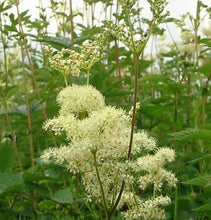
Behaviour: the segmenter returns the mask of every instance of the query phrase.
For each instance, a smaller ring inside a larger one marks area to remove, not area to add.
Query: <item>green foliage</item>
[[[35,10],[39,10],[39,18],[32,18],[28,10],[20,11],[20,17],[24,30],[24,34],[19,31],[18,16],[10,9],[15,8],[14,1],[3,0],[0,5],[0,137],[0,219],[104,219],[102,207],[88,203],[85,199],[84,193],[77,184],[76,176],[69,173],[53,164],[43,165],[39,158],[44,149],[67,143],[63,136],[55,137],[41,129],[46,117],[50,118],[58,112],[58,107],[55,100],[58,93],[64,86],[63,76],[57,71],[50,68],[44,48],[50,45],[55,49],[55,53],[63,48],[71,49],[71,28],[69,12],[69,6],[66,1],[57,1],[51,0],[50,13],[41,5]],[[167,209],[167,219],[191,219],[204,220],[211,219],[211,150],[210,146],[211,138],[211,89],[210,85],[211,69],[211,37],[208,31],[201,32],[204,17],[210,19],[210,7],[199,0],[198,19],[188,14],[183,16],[179,19],[159,17],[159,10],[152,8],[152,12],[157,18],[156,24],[152,24],[151,18],[145,18],[141,16],[142,8],[134,7],[128,12],[132,19],[128,21],[124,10],[119,13],[107,13],[107,18],[109,17],[118,24],[125,21],[128,25],[131,21],[131,30],[143,37],[146,36],[148,24],[153,26],[152,34],[155,40],[168,31],[162,26],[155,26],[160,22],[175,23],[182,33],[190,32],[194,36],[187,39],[183,37],[179,42],[174,42],[168,47],[162,42],[156,42],[157,54],[150,54],[150,59],[146,50],[139,60],[138,85],[138,100],[141,106],[136,115],[136,129],[144,129],[159,140],[159,146],[169,146],[175,149],[177,153],[177,161],[168,168],[174,170],[179,181],[176,194],[172,191],[172,203]],[[115,36],[109,36],[104,46],[105,59],[93,65],[90,71],[90,83],[103,93],[108,104],[130,109],[133,101],[134,77],[134,61],[133,52],[119,42],[115,45]],[[83,2],[87,13],[87,24],[74,22],[73,38],[75,51],[87,40],[93,40],[95,35],[103,32],[105,27],[98,27],[98,19],[94,14],[88,18],[88,12],[92,11],[98,3],[102,3],[105,11],[114,12],[114,2],[109,0],[91,1],[87,0]],[[82,72],[79,78],[67,78],[68,83],[86,84],[86,73]],[[54,17],[57,30],[53,34],[49,27]],[[24,66],[21,57],[20,42],[23,42]],[[73,17],[85,17],[82,12],[75,11]],[[30,144],[31,136],[34,152],[30,154]],[[121,219],[118,211],[112,219]],[[24,68],[26,75],[26,83],[24,83]],[[29,61],[26,48],[31,56]],[[191,45],[192,51],[186,50]],[[27,93],[23,87],[27,85]],[[31,128],[29,124],[29,115],[31,122]],[[34,158],[34,165],[30,162]],[[151,4],[156,1],[149,1]]]

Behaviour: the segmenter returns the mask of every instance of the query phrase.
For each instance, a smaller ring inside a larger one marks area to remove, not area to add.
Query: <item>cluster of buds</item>
[[[49,48],[49,56],[50,54],[49,63],[51,67],[52,68],[57,70],[60,72],[65,76],[70,74],[74,76],[78,76],[80,72],[80,68],[82,61],[82,55],[79,53],[73,50],[67,49],[63,49],[55,54],[53,54],[53,50],[50,46]]]
[[[62,73],[65,77],[68,75],[76,76],[78,77],[82,68],[89,72],[90,68],[97,62],[104,58],[104,53],[102,52],[103,44],[106,38],[107,34],[108,33],[102,33],[95,36],[95,40],[91,42],[84,42],[78,52],[72,49],[62,49],[62,50],[55,53],[52,47],[49,47],[46,51],[46,53],[49,57],[49,61],[50,67],[57,70]]]
[[[165,0],[147,0],[150,5],[150,9],[153,15],[153,19],[152,22],[154,25],[158,25],[163,22],[165,18],[169,15],[169,12],[168,11],[164,13],[164,10],[167,4],[167,1]]]
[[[138,0],[119,0],[119,2],[123,9],[127,9],[127,10],[132,8],[135,4],[137,1]]]
[[[115,24],[111,21],[104,21],[104,26],[109,33],[114,37],[119,40],[134,53],[137,54],[139,54],[144,48],[147,42],[148,39],[149,38],[140,36],[139,39],[135,39],[135,38],[131,33],[131,32],[126,24],[122,23],[123,24]]]

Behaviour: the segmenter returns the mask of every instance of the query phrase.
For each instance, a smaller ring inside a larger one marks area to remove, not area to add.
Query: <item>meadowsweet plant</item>
[[[164,218],[165,214],[161,207],[170,204],[170,198],[161,194],[163,184],[167,183],[169,186],[174,187],[176,183],[176,179],[173,173],[164,169],[165,164],[174,160],[175,155],[174,151],[168,148],[157,148],[155,140],[147,135],[144,131],[134,133],[132,151],[132,158],[129,162],[127,158],[128,144],[130,133],[130,126],[131,118],[126,111],[106,105],[103,95],[93,87],[89,85],[82,86],[74,85],[65,88],[60,92],[57,99],[60,109],[58,116],[45,122],[44,129],[51,129],[57,135],[65,133],[68,141],[67,145],[56,148],[51,148],[45,151],[41,157],[43,161],[53,160],[56,164],[65,165],[71,173],[81,173],[82,183],[87,194],[88,201],[102,204],[108,217],[110,211],[116,200],[123,180],[127,181],[118,208],[126,219],[140,219]],[[141,196],[136,190],[142,191],[146,190],[149,186],[153,186],[152,197],[146,199],[141,192]],[[124,204],[127,206],[127,210],[121,210]]]
[[[142,19],[148,24],[148,30],[145,37],[140,32],[137,31],[137,26],[132,24],[131,17],[131,12],[132,10],[135,6],[137,2],[136,0],[119,0],[120,5],[121,5],[124,16],[124,22],[122,22],[118,24],[114,24],[114,22],[112,21],[104,21],[104,26],[108,31],[111,35],[115,37],[127,46],[134,54],[134,55],[139,56],[142,52],[145,47],[147,42],[148,42],[150,36],[155,28],[161,23],[162,23],[169,14],[169,11],[165,12],[165,8],[167,4],[167,0],[147,0],[150,6],[151,13],[152,13],[151,17],[153,17],[151,19],[147,18]]]
[[[170,198],[162,193],[162,188],[167,185],[175,188],[177,180],[172,172],[165,169],[166,164],[174,161],[175,155],[175,151],[166,147],[160,148],[156,145],[156,140],[143,131],[131,131],[131,121],[134,129],[134,118],[136,105],[133,106],[131,111],[127,112],[123,109],[107,105],[104,96],[95,88],[89,84],[89,70],[93,64],[103,58],[103,54],[101,51],[102,43],[109,31],[107,29],[102,35],[95,37],[95,41],[86,43],[81,46],[80,52],[67,49],[61,51],[54,55],[50,48],[50,65],[54,68],[60,71],[63,75],[70,74],[78,77],[81,68],[87,70],[87,85],[66,84],[65,88],[61,90],[57,97],[57,102],[60,108],[58,116],[46,121],[43,126],[45,130],[50,129],[57,135],[66,134],[67,143],[59,148],[51,148],[46,150],[41,157],[43,161],[47,163],[52,160],[55,163],[66,167],[68,171],[74,174],[80,174],[81,178],[81,183],[87,196],[87,201],[95,203],[103,207],[104,213],[104,218],[110,219],[115,210],[119,211],[125,219],[161,219],[165,218],[165,212],[163,208],[171,202]],[[148,38],[138,41],[134,41],[132,32],[128,33],[123,31],[128,26],[118,26],[113,29],[114,35],[124,42],[138,56],[141,52],[146,44]],[[126,3],[132,8],[136,1],[121,1],[124,9]],[[113,27],[111,22],[106,23],[110,25],[109,30]],[[143,194],[147,189],[147,195]]]

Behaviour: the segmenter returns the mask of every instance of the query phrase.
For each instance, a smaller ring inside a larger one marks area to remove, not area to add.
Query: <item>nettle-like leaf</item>
[[[61,50],[63,48],[70,48],[71,43],[69,38],[61,37],[47,37],[47,36],[44,38],[40,38],[36,36],[35,37],[35,41],[39,42],[46,43],[46,45],[50,45],[54,48],[58,50]]]
[[[14,95],[19,92],[20,89],[19,86],[15,85],[13,86],[8,86],[5,90],[6,98],[8,99]]]
[[[206,204],[201,206],[200,206],[197,208],[193,209],[193,211],[198,212],[211,212],[211,204],[209,203]]]
[[[54,201],[58,202],[59,203],[66,204],[70,204],[74,202],[72,192],[71,193],[70,188],[66,188],[68,189],[64,189],[56,191],[50,198]]]
[[[182,141],[197,140],[204,140],[210,142],[211,140],[211,130],[207,129],[192,128],[188,128],[179,132],[175,132],[168,135],[170,136],[172,140]]]
[[[7,111],[8,114],[14,114],[27,116],[27,106],[25,105],[20,105],[20,106],[12,108],[9,108]],[[33,113],[37,111],[40,111],[42,108],[40,104],[38,103],[40,102],[34,101],[32,103],[31,101],[29,108],[30,106],[30,112]],[[6,112],[6,110],[0,110],[0,115],[4,115]]]
[[[0,195],[13,195],[15,193],[19,193],[23,190],[25,185],[23,180],[22,175],[23,174],[19,173],[3,172],[5,173],[0,173]]]
[[[196,186],[206,187],[211,184],[211,175],[207,175],[205,176],[201,176],[188,180],[182,183],[184,184]]]

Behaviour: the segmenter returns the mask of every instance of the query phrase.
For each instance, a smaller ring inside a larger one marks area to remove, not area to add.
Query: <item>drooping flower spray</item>
[[[139,57],[143,50],[155,25],[163,20],[162,14],[165,4],[165,0],[159,0],[149,1],[153,13],[153,17],[150,23],[149,33],[146,37],[135,40],[132,25],[130,21],[130,12],[136,1],[125,1],[121,0],[122,9],[125,10],[128,21],[128,26],[124,25],[115,25],[111,22],[105,22],[106,30],[99,36],[95,37],[95,41],[88,43],[84,43],[79,53],[72,50],[64,50],[53,55],[52,50],[49,63],[52,67],[62,72],[63,75],[70,74],[78,76],[81,68],[87,70],[87,85],[73,85],[65,87],[59,94],[57,99],[60,109],[58,116],[45,122],[44,129],[51,129],[57,136],[65,132],[67,139],[67,144],[58,148],[51,148],[45,151],[41,157],[45,163],[52,159],[56,164],[65,165],[69,172],[74,173],[80,173],[83,187],[87,195],[87,201],[101,204],[104,210],[105,218],[109,220],[113,214],[115,210],[119,210],[125,219],[142,219],[165,218],[165,213],[162,207],[170,204],[170,198],[161,194],[162,187],[165,182],[171,187],[175,186],[177,180],[172,172],[165,170],[166,163],[172,162],[175,156],[175,152],[167,147],[163,148],[157,148],[155,139],[150,137],[143,131],[135,131],[135,119]],[[89,71],[93,64],[104,57],[101,48],[102,43],[110,33],[120,40],[134,53],[135,61],[135,74],[134,97],[133,111],[132,116],[123,109],[106,105],[104,97],[99,91],[89,84]],[[144,196],[144,192],[148,187],[152,188],[151,196]]]

